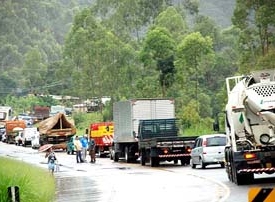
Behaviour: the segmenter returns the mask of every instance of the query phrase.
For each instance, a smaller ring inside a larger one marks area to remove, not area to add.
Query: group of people
[[[77,163],[80,163],[87,162],[86,157],[88,152],[90,156],[90,161],[91,163],[95,163],[96,161],[95,151],[95,147],[96,145],[94,140],[92,139],[88,140],[88,136],[86,134],[81,138],[80,138],[77,136],[75,136],[74,144],[76,151],[76,159]],[[45,159],[46,158],[48,158],[48,167],[49,171],[53,174],[56,169],[57,164],[56,166],[57,159],[55,154],[51,147],[46,151]]]
[[[96,160],[95,155],[95,141],[92,139],[88,140],[88,136],[86,134],[81,138],[80,138],[77,136],[75,137],[74,144],[76,152],[76,159],[77,163],[81,163],[86,162],[87,153],[89,153],[90,157],[90,161],[91,163],[95,163]]]

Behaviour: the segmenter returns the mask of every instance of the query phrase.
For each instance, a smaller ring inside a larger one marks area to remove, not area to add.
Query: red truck
[[[90,129],[89,131],[90,139],[94,139],[94,140],[96,144],[96,152],[99,156],[100,157],[105,157],[110,154],[110,150],[112,146],[113,140],[114,127],[114,123],[112,122],[97,122],[99,123],[94,123],[90,124]]]
[[[9,120],[5,122],[6,134],[6,142],[9,144],[13,143],[17,144],[16,139],[16,137],[23,133],[24,128],[26,128],[26,124],[24,120]]]
[[[33,111],[33,112],[32,116],[35,117],[36,121],[35,119],[35,122],[38,122],[46,119],[49,118],[50,112],[50,107],[44,106],[34,106]]]

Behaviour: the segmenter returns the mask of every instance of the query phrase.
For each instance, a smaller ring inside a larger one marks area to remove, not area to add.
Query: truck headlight
[[[270,136],[267,134],[262,134],[260,137],[260,142],[263,144],[268,144],[270,140]]]

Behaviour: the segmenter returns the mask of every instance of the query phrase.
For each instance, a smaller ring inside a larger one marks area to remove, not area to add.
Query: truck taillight
[[[245,153],[244,156],[245,159],[252,159],[256,158],[256,154],[254,153]]]
[[[169,152],[167,148],[164,148],[163,151],[164,154],[167,154]]]
[[[191,148],[188,148],[185,150],[189,153],[191,153],[192,148],[191,150]]]

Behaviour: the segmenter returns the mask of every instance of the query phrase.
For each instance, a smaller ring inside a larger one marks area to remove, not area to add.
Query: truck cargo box
[[[133,100],[121,101],[114,104],[113,114],[114,118],[114,142],[136,142],[135,136],[138,136],[138,130],[139,120],[146,119],[160,119],[175,118],[175,108],[173,99],[131,99]]]

